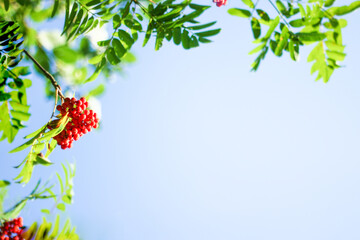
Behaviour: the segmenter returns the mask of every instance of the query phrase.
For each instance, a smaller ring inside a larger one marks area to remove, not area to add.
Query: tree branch
[[[65,98],[61,91],[62,90],[60,86],[55,79],[49,72],[45,70],[43,66],[31,56],[29,52],[28,52],[24,49],[23,51],[35,64],[43,73],[50,81],[54,87],[56,91],[62,99],[66,99]]]

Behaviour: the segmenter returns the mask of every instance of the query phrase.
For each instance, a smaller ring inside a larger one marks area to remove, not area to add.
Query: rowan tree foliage
[[[249,52],[257,55],[250,69],[256,71],[269,52],[279,57],[289,53],[291,60],[297,61],[303,46],[311,45],[313,49],[306,59],[312,63],[311,74],[316,72],[316,79],[328,82],[335,69],[341,67],[340,63],[345,57],[342,29],[347,25],[346,16],[360,7],[360,1],[354,1],[348,5],[341,5],[343,1],[325,0],[294,1],[290,0],[234,0],[236,8],[226,9],[227,0],[201,1],[185,0],[181,1],[171,0],[160,1],[144,0],[55,0],[51,1],[35,0],[2,0],[0,11],[0,122],[1,144],[12,143],[16,137],[23,137],[25,124],[31,116],[31,110],[27,102],[27,90],[32,84],[32,71],[42,76],[46,84],[44,93],[54,104],[54,108],[48,110],[50,118],[48,122],[40,124],[38,130],[26,136],[23,144],[13,149],[10,153],[24,151],[24,158],[18,162],[18,175],[12,180],[0,180],[0,220],[3,225],[17,217],[30,199],[53,199],[56,210],[65,211],[67,204],[71,204],[73,195],[73,181],[75,169],[73,164],[62,164],[64,175],[57,174],[58,182],[43,184],[39,181],[33,190],[18,203],[3,210],[2,203],[10,184],[27,184],[31,178],[33,169],[38,165],[52,165],[50,154],[54,151],[63,151],[57,145],[64,149],[69,148],[79,137],[98,125],[99,119],[86,101],[102,94],[107,86],[107,81],[112,75],[121,72],[123,66],[136,60],[130,49],[137,42],[145,46],[152,42],[155,51],[160,50],[163,44],[174,44],[187,50],[211,43],[221,30],[216,23],[216,19],[210,22],[200,22],[199,17],[207,12],[208,8],[218,6],[220,11],[225,11],[234,16],[244,18],[249,23],[253,33],[255,48]],[[58,216],[53,224],[45,218],[41,224],[36,223],[21,230],[24,239],[79,239],[78,235],[67,221],[60,231]],[[47,29],[44,24],[49,21],[63,24],[60,29]],[[96,36],[106,32],[110,33],[107,39],[98,40]],[[86,86],[90,82],[96,82],[97,86],[91,90]],[[15,236],[5,234],[3,239],[15,239]],[[50,209],[42,209],[44,215],[50,215]],[[234,18],[234,27],[239,19]],[[54,190],[57,184],[60,191]]]

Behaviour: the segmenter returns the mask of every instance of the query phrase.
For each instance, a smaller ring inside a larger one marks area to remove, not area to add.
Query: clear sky
[[[229,6],[210,9],[203,21],[216,19],[223,30],[211,43],[189,51],[168,43],[156,53],[151,44],[142,49],[139,42],[134,50],[138,62],[125,69],[125,76],[118,76],[117,81],[109,85],[102,99],[102,131],[93,132],[74,144],[72,149],[64,151],[57,149],[50,159],[57,164],[51,167],[38,167],[29,186],[13,188],[10,194],[19,200],[22,192],[28,192],[39,176],[46,179],[66,161],[76,161],[75,200],[68,213],[83,239],[166,240],[240,240],[317,240],[360,239],[360,101],[359,62],[359,12],[353,13],[348,19],[349,25],[343,30],[347,56],[343,68],[336,71],[328,83],[316,82],[310,72],[311,65],[305,61],[310,48],[305,48],[299,62],[291,62],[289,56],[277,58],[269,54],[256,73],[250,72],[250,65],[255,57],[247,54],[253,47],[249,21],[228,15],[225,11],[236,4],[230,0]],[[44,102],[43,81],[32,75],[33,85],[29,92],[32,115],[28,129],[21,132],[15,141],[20,144],[23,136],[47,121],[52,108],[52,102]],[[0,146],[1,161],[0,174],[8,179],[17,175],[17,170],[9,169],[20,161],[23,155],[6,153],[13,147],[2,142]],[[27,224],[40,219],[38,209],[44,206],[35,202],[29,204],[22,214]]]

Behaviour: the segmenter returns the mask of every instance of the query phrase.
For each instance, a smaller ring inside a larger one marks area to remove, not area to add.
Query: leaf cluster
[[[48,130],[48,123],[39,129],[25,137],[28,141],[14,149],[9,152],[14,153],[30,148],[29,152],[25,158],[17,168],[23,166],[21,171],[15,180],[19,180],[19,183],[26,183],[30,180],[34,166],[37,164],[44,165],[51,165],[52,163],[48,158],[51,153],[56,147],[57,143],[53,138],[54,137],[62,132],[69,120],[66,114],[61,119],[52,121],[52,123],[56,121],[57,128],[56,126],[53,130]],[[45,149],[45,154],[41,153]]]
[[[60,229],[60,217],[61,216],[57,215],[54,223],[50,222],[47,221],[45,217],[42,219],[42,223],[40,225],[36,222],[35,222],[27,229],[23,235],[24,235],[24,239],[31,240],[76,240],[80,239],[78,235],[77,235],[75,231],[75,227],[72,227],[71,224],[70,220],[68,218],[64,225]]]
[[[0,60],[1,64],[0,69],[0,131],[2,134],[0,141],[7,139],[10,144],[13,141],[19,129],[24,127],[23,122],[28,120],[30,116],[29,107],[27,104],[26,88],[31,87],[31,81],[27,79],[22,79],[21,77],[29,74],[29,71],[27,67],[23,67],[17,66],[22,59],[22,49],[20,48],[23,41],[22,33],[21,35],[19,25],[12,21],[0,20]]]
[[[3,203],[7,193],[7,186],[10,185],[10,182],[1,179],[0,184],[0,222],[8,221],[17,217],[18,217],[23,208],[24,208],[26,204],[29,200],[42,199],[46,199],[54,197],[53,195],[47,195],[46,192],[47,194],[51,190],[53,186],[48,186],[48,184],[47,184],[40,186],[41,182],[40,180],[39,180],[34,188],[31,192],[30,194],[29,194],[18,202],[13,206],[6,211],[3,211]]]
[[[301,46],[312,44],[316,44],[312,51],[308,57],[308,62],[314,62],[310,73],[318,72],[316,80],[322,79],[324,82],[328,82],[334,70],[340,67],[339,62],[343,61],[346,55],[344,52],[345,47],[342,41],[342,30],[347,24],[345,19],[336,18],[350,13],[360,7],[360,1],[356,1],[347,6],[342,6],[338,7],[334,6],[335,0],[312,0],[305,3],[299,2],[296,4],[289,2],[286,4],[279,0],[273,1],[269,0],[269,4],[273,6],[279,15],[272,19],[269,14],[262,9],[258,8],[251,0],[241,0],[249,9],[245,9],[233,8],[228,11],[231,15],[247,18],[249,19],[252,31],[255,39],[254,43],[259,45],[248,54],[259,54],[252,65],[252,70],[256,71],[268,52],[269,48],[276,56],[281,57],[285,51],[289,53],[291,60],[298,61]],[[262,31],[264,27],[267,29],[262,36]]]

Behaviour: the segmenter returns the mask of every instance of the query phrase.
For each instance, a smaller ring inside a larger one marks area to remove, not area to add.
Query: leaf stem
[[[62,90],[60,86],[55,79],[49,72],[45,70],[43,66],[31,56],[29,52],[28,52],[24,49],[23,51],[35,64],[43,73],[50,81],[59,95],[62,99],[66,99],[65,98],[61,91]]]

